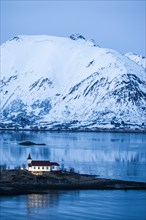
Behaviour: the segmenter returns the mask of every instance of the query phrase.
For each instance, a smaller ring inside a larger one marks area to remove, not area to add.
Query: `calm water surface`
[[[123,179],[125,180],[146,181],[146,153],[145,149],[146,139],[146,134],[122,133],[101,133],[69,132],[4,132],[0,131],[0,160],[1,158],[0,164],[12,168],[21,165],[27,165],[26,158],[30,152],[33,159],[45,159],[58,162],[68,169],[74,167],[76,171],[98,175],[102,177]],[[146,214],[145,208],[146,202],[146,191],[110,191],[85,190],[81,191],[50,191],[49,194],[37,194],[17,196],[0,197],[0,214],[1,219],[33,219],[73,219],[89,219],[129,220],[146,220]],[[40,143],[45,143],[45,146],[22,146],[18,143],[28,140]]]
[[[43,219],[54,220],[76,220],[74,219],[83,220],[95,220],[93,219],[102,220],[145,220],[146,213],[145,208],[145,201],[146,195],[144,191],[92,191],[88,190],[86,191],[53,191],[48,194],[37,194],[39,195],[34,194],[25,196],[1,197],[1,219],[6,220],[26,220],[39,220]]]

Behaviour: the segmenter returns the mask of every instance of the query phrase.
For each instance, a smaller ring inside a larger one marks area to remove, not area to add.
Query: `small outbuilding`
[[[32,160],[31,155],[30,157],[30,153],[27,159],[28,165],[28,170],[32,172],[40,172],[38,171],[42,172],[45,171],[43,172],[59,171],[59,164],[56,162],[45,161],[39,160]]]

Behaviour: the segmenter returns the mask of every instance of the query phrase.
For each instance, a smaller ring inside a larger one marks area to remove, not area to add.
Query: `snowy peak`
[[[74,34],[70,35],[70,39],[75,40],[75,41],[78,40],[82,40],[87,41],[86,39],[84,36],[78,33],[79,34]],[[91,40],[88,40],[88,42],[90,42],[92,46],[100,47],[95,43],[94,39],[89,39]]]
[[[71,35],[70,38],[64,38],[48,36],[21,36],[15,37],[1,46],[1,78],[0,82],[1,100],[1,127],[15,127],[32,128],[63,129],[90,129],[94,130],[103,129],[145,129],[145,99],[146,95],[145,72],[143,65],[139,64],[141,57],[139,59],[130,55],[123,55],[111,49],[96,47],[91,40],[86,40],[81,34]]]
[[[78,39],[86,40],[85,37],[84,38],[81,34],[77,33],[79,34],[74,34],[70,35],[70,39],[75,40],[80,40]]]
[[[126,53],[125,56],[127,57],[138,64],[139,65],[146,69],[146,58],[141,55],[139,55],[129,52],[130,53]]]

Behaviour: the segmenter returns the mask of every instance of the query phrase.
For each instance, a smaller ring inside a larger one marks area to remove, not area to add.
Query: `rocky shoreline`
[[[16,195],[20,194],[43,193],[47,193],[49,189],[54,190],[86,190],[90,189],[101,190],[146,190],[146,183],[144,182],[125,181],[121,180],[109,179],[99,178],[95,176],[91,175],[80,174],[76,173],[64,172],[58,171],[60,172],[44,173],[32,173],[26,170],[3,170],[1,171],[0,172],[0,195]]]
[[[45,128],[47,129],[41,128],[29,128],[31,129],[27,128],[4,128],[0,127],[0,131],[15,131],[13,132],[18,131],[31,131],[38,132],[36,131],[42,132],[40,131],[45,132],[43,131],[52,132],[109,132],[113,133],[111,132],[118,133],[146,133],[146,128],[138,128],[134,129],[130,128],[128,129],[124,128],[120,129],[119,127],[119,129],[113,128],[109,129],[103,128],[96,128],[92,129],[90,128],[79,129],[81,128],[75,129],[77,128],[72,129],[74,128],[62,129],[64,128],[59,129],[57,128],[55,129],[51,128],[53,129]]]

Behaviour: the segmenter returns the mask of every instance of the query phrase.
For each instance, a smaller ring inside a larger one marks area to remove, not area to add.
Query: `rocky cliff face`
[[[86,40],[82,35],[71,35],[70,38],[64,38],[45,36],[22,36],[16,37],[2,45],[1,46],[1,78],[0,82],[1,102],[1,128],[11,128],[50,129],[88,129],[95,130],[102,129],[145,130],[146,126],[146,119],[145,115],[146,111],[145,101],[146,95],[145,68],[144,64],[145,58],[139,56],[127,54],[123,55],[113,50],[104,48],[97,46],[93,40]]]

